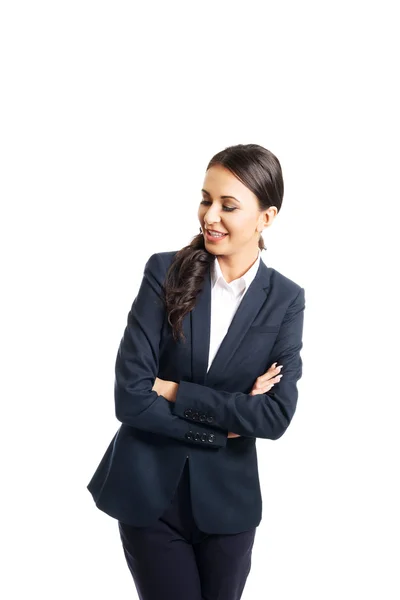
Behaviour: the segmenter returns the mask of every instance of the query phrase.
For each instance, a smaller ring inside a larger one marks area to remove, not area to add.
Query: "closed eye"
[[[223,206],[223,210],[228,211],[226,212],[231,212],[237,209],[235,208],[237,207],[229,207]],[[205,205],[211,204],[211,202],[206,200],[203,200],[199,203]]]

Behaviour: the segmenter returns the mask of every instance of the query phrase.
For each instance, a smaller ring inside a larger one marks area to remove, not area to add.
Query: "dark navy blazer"
[[[237,533],[258,526],[262,515],[262,501],[257,465],[256,438],[277,439],[287,430],[295,411],[298,397],[297,383],[302,375],[301,349],[305,302],[304,289],[261,261],[256,275],[245,294],[207,373],[210,333],[211,281],[209,268],[194,308],[182,321],[186,342],[174,342],[163,301],[161,286],[176,251],[153,254],[146,263],[142,283],[127,317],[127,323],[117,354],[115,369],[115,415],[122,424],[111,441],[87,487],[99,509],[119,520],[137,526],[153,525],[170,503],[186,461],[189,460],[192,506],[197,527],[207,533]],[[267,394],[249,395],[254,383],[275,361],[282,366],[282,379]],[[152,389],[156,377],[179,383],[176,402],[170,402]],[[228,431],[240,434],[239,438],[227,438]]]

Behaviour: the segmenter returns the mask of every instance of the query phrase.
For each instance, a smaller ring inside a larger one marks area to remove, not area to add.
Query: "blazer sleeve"
[[[159,343],[165,315],[165,306],[162,296],[162,279],[165,272],[161,257],[157,254],[153,254],[146,263],[140,288],[128,314],[126,327],[118,349],[115,365],[115,374],[114,393],[116,418],[124,424],[149,432],[170,437],[183,442],[207,448],[226,447],[227,432],[217,431],[210,426],[198,423],[192,425],[173,413],[171,408],[174,403],[169,401],[163,396],[152,390],[159,366]]]
[[[255,395],[218,390],[198,384],[184,381],[180,382],[173,411],[182,418],[190,419],[191,413],[206,412],[213,417],[216,426],[241,435],[276,440],[286,431],[295,412],[298,396],[297,383],[302,375],[302,361],[300,353],[303,345],[302,339],[305,303],[305,288],[301,288],[287,310],[269,359],[269,364],[276,362],[282,365],[282,379],[267,393]]]

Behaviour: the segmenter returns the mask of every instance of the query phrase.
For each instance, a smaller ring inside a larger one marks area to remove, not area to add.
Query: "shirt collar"
[[[248,289],[258,270],[261,258],[261,253],[259,248],[258,251],[258,255],[255,262],[243,276],[229,283],[228,284],[223,276],[217,256],[212,264],[211,275],[211,284],[213,288],[216,284],[221,285],[232,291],[235,296],[236,296]]]

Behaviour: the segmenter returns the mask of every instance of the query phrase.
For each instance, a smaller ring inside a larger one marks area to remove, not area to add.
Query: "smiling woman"
[[[272,152],[256,144],[231,146],[216,154],[210,161],[207,167],[201,192],[203,197],[198,210],[201,234],[194,237],[191,243],[178,252],[168,273],[165,286],[167,310],[175,339],[183,338],[181,326],[184,317],[194,306],[207,269],[217,256],[222,273],[228,283],[242,276],[257,257],[257,247],[261,250],[265,249],[262,233],[264,229],[271,226],[282,205],[284,190],[284,184],[280,162]],[[212,232],[223,234],[215,237]]]
[[[109,445],[88,486],[99,509],[117,519],[125,557],[141,600],[202,600],[240,600],[250,570],[253,542],[263,513],[256,447],[256,438],[276,440],[283,435],[291,421],[297,405],[297,382],[302,374],[301,348],[305,301],[303,288],[261,261],[262,232],[273,223],[282,205],[283,181],[279,161],[271,152],[255,144],[232,146],[215,155],[206,168],[198,214],[201,232],[183,249],[152,254],[146,264],[140,289],[132,304],[115,363],[115,414],[122,424]]]

